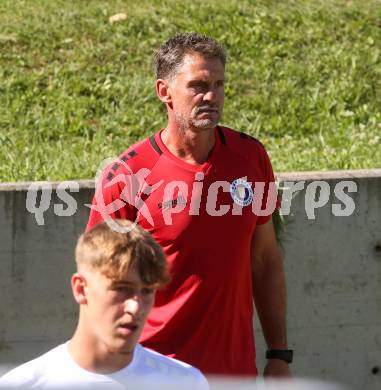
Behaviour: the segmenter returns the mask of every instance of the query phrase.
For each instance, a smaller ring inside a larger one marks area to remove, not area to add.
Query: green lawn
[[[348,1],[311,0],[257,1],[190,1],[184,5],[177,1],[52,0],[0,0],[0,181],[49,180],[92,178],[99,163],[104,158],[117,155],[131,144],[165,125],[165,113],[155,95],[152,53],[157,46],[177,31],[197,31],[212,35],[226,46],[228,53],[226,103],[223,124],[245,131],[259,138],[269,150],[276,171],[364,168],[381,167],[381,2],[368,0]],[[123,11],[129,18],[124,22],[109,24],[108,17]]]

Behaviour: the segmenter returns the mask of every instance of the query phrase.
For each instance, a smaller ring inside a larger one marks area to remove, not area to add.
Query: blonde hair
[[[115,220],[126,232],[118,232],[109,227],[106,222],[97,225],[90,230],[81,235],[76,246],[75,254],[78,270],[83,266],[98,270],[108,277],[115,280],[120,279],[124,276],[131,267],[135,267],[143,283],[147,285],[153,285],[158,287],[165,285],[169,280],[168,268],[166,258],[161,248],[151,235],[140,227],[127,220]]]

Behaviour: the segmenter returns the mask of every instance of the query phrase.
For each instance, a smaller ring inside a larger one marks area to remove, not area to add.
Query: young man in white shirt
[[[0,385],[8,387],[33,387],[42,388],[93,387],[98,385],[104,388],[165,389],[177,389],[208,390],[208,384],[204,376],[195,368],[185,363],[164,356],[139,345],[138,340],[154,300],[156,289],[166,284],[169,279],[166,259],[160,247],[149,233],[127,220],[114,221],[118,229],[112,229],[105,223],[99,224],[81,236],[76,247],[77,272],[71,277],[71,285],[74,297],[79,306],[79,318],[77,328],[71,340],[53,349],[41,356],[14,369],[0,379]]]

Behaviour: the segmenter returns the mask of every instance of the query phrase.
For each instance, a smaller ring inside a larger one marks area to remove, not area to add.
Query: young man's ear
[[[157,79],[156,82],[156,92],[158,97],[163,103],[168,104],[170,105],[172,102],[170,93],[169,88],[169,84],[167,80],[161,79]]]
[[[79,273],[76,273],[72,275],[71,280],[72,291],[75,299],[78,304],[86,304],[87,302],[86,289],[87,284],[86,279],[83,275]]]

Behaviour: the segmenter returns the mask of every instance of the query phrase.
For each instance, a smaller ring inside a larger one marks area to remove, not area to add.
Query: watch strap
[[[293,358],[293,350],[275,349],[271,349],[266,352],[266,358],[269,359],[277,359],[282,360],[289,364],[290,363],[292,362]]]

